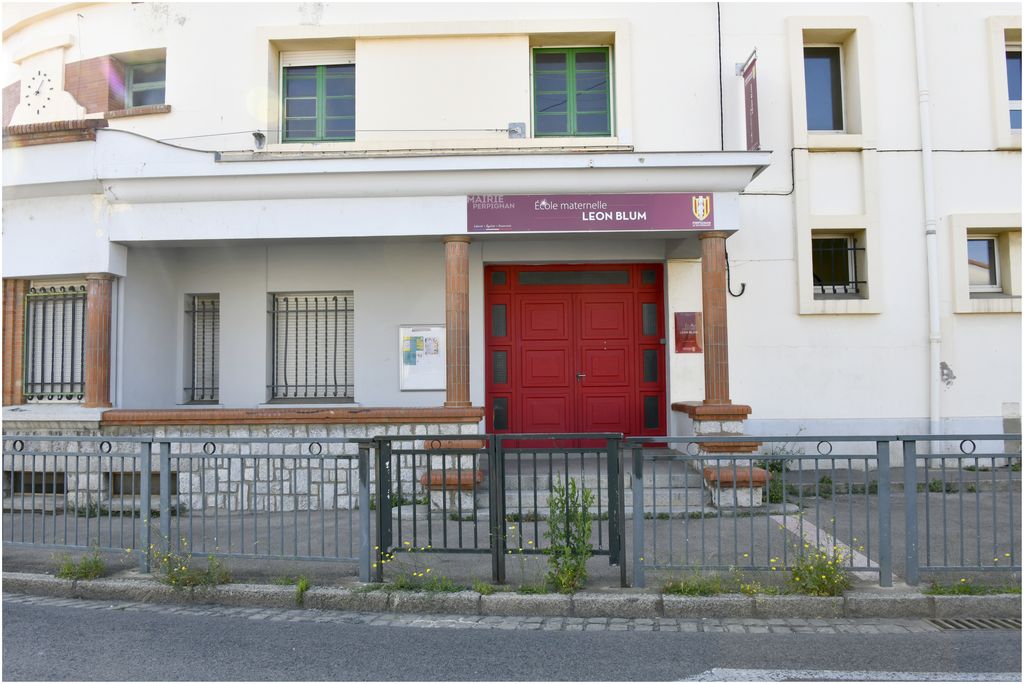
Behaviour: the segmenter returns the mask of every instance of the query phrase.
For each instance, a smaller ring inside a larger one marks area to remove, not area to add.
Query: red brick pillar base
[[[113,276],[109,274],[90,274],[86,276],[87,290],[85,357],[85,394],[83,406],[96,408],[111,407],[110,396],[111,342],[112,296]]]
[[[2,405],[22,405],[25,401],[23,396],[25,299],[28,289],[29,281],[24,279],[3,279],[3,292]]]
[[[448,407],[471,407],[469,388],[469,327],[468,323],[469,249],[470,238],[466,236],[451,236],[444,239],[445,249],[445,297],[447,349],[446,356],[446,400],[444,405]]]

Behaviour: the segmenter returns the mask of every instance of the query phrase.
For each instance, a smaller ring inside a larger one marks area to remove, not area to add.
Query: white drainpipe
[[[913,9],[918,88],[922,175],[925,223],[925,241],[927,261],[929,326],[929,433],[940,434],[941,402],[940,388],[941,336],[939,278],[937,243],[937,225],[934,196],[933,157],[930,121],[928,79],[923,8],[922,3],[910,3]]]

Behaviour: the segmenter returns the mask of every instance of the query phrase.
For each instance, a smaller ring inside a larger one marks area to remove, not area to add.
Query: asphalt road
[[[905,631],[894,633],[825,633],[829,626],[809,626],[806,633],[753,633],[742,624],[721,632],[643,631],[585,630],[523,630],[521,621],[455,629],[434,618],[405,617],[400,627],[388,622],[366,624],[369,618],[308,611],[279,612],[221,608],[193,609],[77,601],[27,603],[6,599],[3,606],[3,680],[557,680],[675,680],[699,678],[711,671],[759,670],[868,671],[947,673],[942,679],[959,679],[954,673],[1021,673],[1020,631]]]

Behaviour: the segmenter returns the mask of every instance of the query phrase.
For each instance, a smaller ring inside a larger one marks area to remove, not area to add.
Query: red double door
[[[485,270],[487,313],[487,428],[493,432],[536,433],[620,432],[629,435],[665,435],[663,273],[661,264],[601,265],[489,266]]]

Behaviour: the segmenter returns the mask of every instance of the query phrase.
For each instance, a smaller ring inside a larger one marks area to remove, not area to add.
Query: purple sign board
[[[470,195],[467,199],[468,232],[542,232],[710,230],[714,228],[713,197],[711,192],[696,193],[619,194],[607,195]]]
[[[756,50],[744,67],[742,72],[744,84],[745,108],[746,138],[747,150],[755,151],[760,150],[759,129],[759,120],[756,77]]]

